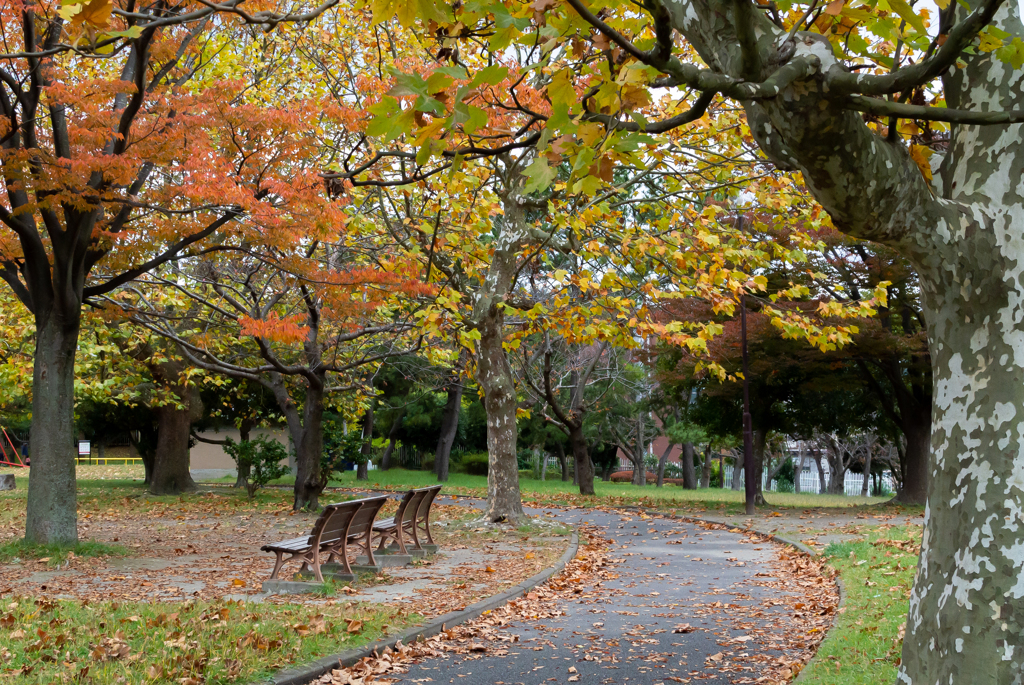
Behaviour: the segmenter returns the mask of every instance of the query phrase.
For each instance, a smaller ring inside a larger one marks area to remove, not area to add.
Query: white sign
[[[91,441],[78,441],[78,456],[90,456],[91,452]]]

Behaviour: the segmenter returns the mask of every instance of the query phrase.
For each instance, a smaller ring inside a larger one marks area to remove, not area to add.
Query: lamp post
[[[743,388],[743,433],[745,493],[745,513],[752,516],[755,512],[755,499],[756,495],[755,468],[753,461],[753,446],[752,421],[750,408],[748,359],[745,293],[741,297],[741,321]]]

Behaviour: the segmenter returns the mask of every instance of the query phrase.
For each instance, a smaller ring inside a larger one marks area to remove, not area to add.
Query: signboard
[[[91,452],[91,441],[78,441],[78,455],[81,457],[86,457],[90,456]]]

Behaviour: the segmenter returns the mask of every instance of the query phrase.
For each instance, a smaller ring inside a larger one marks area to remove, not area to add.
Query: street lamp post
[[[755,505],[756,489],[755,474],[756,470],[753,461],[753,447],[752,420],[750,412],[748,357],[746,315],[746,299],[745,294],[741,296],[741,328],[742,350],[743,388],[743,423],[745,498],[745,513],[752,516],[755,512]]]

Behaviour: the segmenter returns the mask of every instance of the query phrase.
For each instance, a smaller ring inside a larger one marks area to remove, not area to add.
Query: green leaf
[[[1015,37],[1011,43],[1005,44],[995,51],[996,57],[1000,60],[1011,65],[1016,70],[1020,70],[1024,65],[1024,41],[1019,37]]]
[[[413,73],[409,74],[401,72],[395,69],[390,69],[391,73],[396,77],[396,84],[386,94],[397,97],[404,96],[429,96],[429,90],[426,82],[420,75]]]
[[[891,9],[896,12],[899,16],[920,33],[928,33],[921,17],[915,13],[913,9],[903,0],[887,0]]]
[[[572,83],[572,71],[568,68],[564,68],[555,74],[548,86],[547,93],[552,103],[570,105],[577,100],[577,95]]]
[[[475,75],[470,83],[470,88],[474,88],[482,84],[496,85],[505,79],[508,76],[509,68],[497,65],[491,65],[481,70]]]
[[[530,166],[525,169],[524,173],[528,180],[524,188],[524,192],[529,193],[542,191],[549,187],[556,175],[556,171],[550,168],[543,157],[537,157]]]
[[[461,102],[457,102],[454,108],[454,115],[453,124],[463,124],[463,129],[467,134],[472,134],[482,126],[486,125],[488,118],[486,111],[480,108]]]

